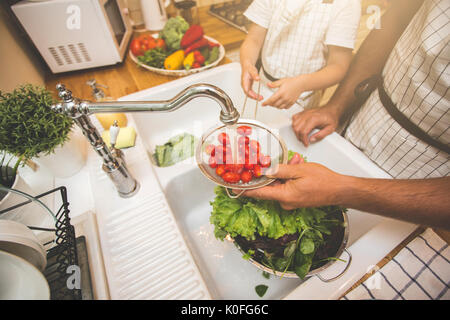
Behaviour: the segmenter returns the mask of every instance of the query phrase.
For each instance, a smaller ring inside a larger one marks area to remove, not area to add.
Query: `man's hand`
[[[263,99],[263,96],[259,95],[255,92],[254,92],[252,88],[255,81],[260,81],[260,77],[259,76],[258,71],[255,66],[249,63],[243,63],[242,66],[241,81],[241,85],[246,95],[251,98],[259,101]]]
[[[242,195],[259,199],[275,200],[280,202],[283,209],[290,210],[301,207],[312,207],[336,204],[340,204],[340,200],[341,188],[346,177],[336,173],[317,163],[303,163],[294,165],[279,165],[278,170],[269,176],[275,178],[285,181],[281,183],[277,180],[274,184],[261,188],[247,191]]]
[[[262,103],[262,106],[270,106],[275,107],[279,109],[287,109],[291,107],[299,98],[302,92],[304,91],[303,86],[303,76],[295,77],[284,78],[274,82],[268,83],[268,87],[273,89],[278,88],[278,89],[272,96]]]
[[[292,117],[292,127],[298,139],[307,147],[311,143],[319,141],[335,131],[339,122],[339,117],[335,111],[330,107],[321,107],[319,108],[309,109],[296,114]],[[309,137],[309,135],[315,128],[320,130]]]

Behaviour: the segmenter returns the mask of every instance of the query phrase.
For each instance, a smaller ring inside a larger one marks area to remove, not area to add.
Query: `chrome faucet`
[[[131,175],[128,169],[121,153],[114,152],[106,146],[98,131],[89,119],[89,115],[96,113],[150,112],[171,112],[178,109],[193,99],[199,97],[207,97],[216,101],[221,108],[220,119],[225,125],[230,125],[235,124],[238,120],[240,115],[234,106],[232,101],[224,91],[212,85],[206,84],[198,84],[190,86],[171,99],[163,101],[83,101],[73,97],[71,92],[63,85],[59,83],[56,87],[58,91],[58,95],[63,101],[52,106],[53,111],[65,114],[73,119],[80,128],[95,150],[103,158],[103,163],[102,167],[117,188],[118,192],[121,197],[130,197],[137,193],[139,188],[139,184],[135,178]]]

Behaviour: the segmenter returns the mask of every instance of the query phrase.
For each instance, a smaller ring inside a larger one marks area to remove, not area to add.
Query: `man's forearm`
[[[349,106],[355,101],[354,91],[357,85],[364,80],[375,74],[380,74],[393,48],[408,24],[423,2],[423,0],[397,0],[392,2],[391,6],[381,19],[381,29],[376,29],[372,30],[363,43],[355,56],[345,77],[328,104],[336,113],[338,117],[341,117]]]
[[[352,208],[392,218],[408,221],[416,224],[425,225],[442,228],[450,230],[450,177],[430,179],[414,180],[367,179],[348,176],[343,176],[341,192],[338,197],[340,204],[345,207]]]

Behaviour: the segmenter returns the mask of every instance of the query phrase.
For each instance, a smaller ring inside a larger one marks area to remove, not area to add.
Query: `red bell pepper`
[[[203,37],[199,40],[195,42],[189,46],[184,50],[186,55],[192,51],[196,50],[197,49],[201,48],[205,46],[208,46],[209,44],[207,39]]]
[[[218,47],[220,46],[219,43],[214,42],[210,41],[208,41],[208,45],[211,50],[213,47]]]
[[[185,33],[182,38],[180,44],[182,48],[186,48],[190,45],[199,40],[203,37],[204,33],[202,27],[198,25],[192,25]]]

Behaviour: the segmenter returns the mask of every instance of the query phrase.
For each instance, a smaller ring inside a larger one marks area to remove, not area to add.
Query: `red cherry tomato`
[[[244,171],[244,164],[234,164],[233,167],[232,171],[237,173],[240,174]]]
[[[209,166],[214,169],[215,168],[217,167],[217,162],[215,157],[213,156],[212,155],[209,159]]]
[[[246,163],[248,164],[244,164],[244,168],[247,170],[252,170],[254,169],[254,165],[256,164]]]
[[[250,149],[254,152],[258,154],[260,153],[260,145],[258,141],[254,140],[250,140],[249,145]]]
[[[249,145],[242,144],[238,144],[238,155],[244,157],[246,153],[246,151],[249,147],[247,146]],[[248,153],[249,153],[249,149],[247,152]]]
[[[245,145],[244,150],[244,154],[246,158],[248,158],[250,154],[250,149],[249,145]]]
[[[243,136],[247,136],[251,135],[252,131],[252,128],[250,126],[242,125],[237,128],[237,132],[238,134]]]
[[[141,44],[139,39],[133,39],[130,44],[130,49],[134,56],[138,56],[143,55],[143,50],[142,52]]]
[[[225,182],[230,183],[237,183],[239,182],[241,177],[240,176],[238,173],[232,172],[225,172],[222,176],[222,178]]]
[[[223,161],[227,164],[232,164],[233,162],[233,158],[232,151],[230,146],[228,146],[224,148],[224,152],[223,157],[225,161]]]
[[[244,165],[242,164],[226,164],[225,167],[225,171],[228,172],[234,172],[239,174],[242,173],[243,169],[244,169]]]
[[[225,164],[225,167],[224,168],[226,172],[229,172],[234,171],[234,164]]]
[[[145,35],[141,35],[141,36],[137,38],[139,40],[141,48],[142,53],[144,53],[144,52],[155,48],[156,46],[156,42],[155,38],[150,35],[146,34]]]
[[[223,156],[223,153],[225,153],[225,148],[227,148],[221,145],[217,145],[216,147],[215,145],[215,155],[219,155]]]
[[[157,40],[155,38],[151,37],[149,37],[148,42],[146,47],[147,49],[145,50],[151,50],[157,47],[158,47],[157,44]]]
[[[249,144],[250,140],[250,138],[246,136],[242,136],[238,138],[238,144],[239,146],[244,145],[245,145]]]
[[[245,165],[245,156],[241,154],[238,154],[237,161],[238,164],[241,164]]]
[[[216,174],[220,176],[222,176],[226,173],[225,166],[226,165],[220,164],[219,164],[216,169]]]
[[[242,182],[247,183],[251,181],[253,177],[253,175],[251,171],[244,171],[243,173],[242,171],[241,178]]]
[[[271,157],[267,155],[261,155],[260,160],[260,165],[265,168],[270,167],[271,163]]]
[[[228,134],[227,134],[224,132],[223,132],[218,135],[218,139],[219,143],[225,146],[229,144],[230,144],[230,140]]]
[[[255,165],[259,164],[258,163],[258,157],[256,153],[250,153],[248,157],[247,159],[246,157],[246,164]]]
[[[219,145],[215,147],[215,156],[218,164],[232,163],[232,152],[231,147],[227,146]]]
[[[215,150],[215,154],[214,156],[217,162],[217,164],[222,164],[224,163],[223,159],[224,159],[222,146],[216,146]]]
[[[144,52],[151,49],[149,49],[149,44],[150,42],[148,38],[142,38],[144,39],[140,40],[140,43],[142,51]]]
[[[257,178],[261,177],[262,175],[262,169],[260,165],[255,165],[253,169],[253,175]]]
[[[155,47],[158,48],[164,48],[166,47],[164,39],[160,38],[157,38],[155,41]]]
[[[215,146],[216,145],[210,144],[205,147],[205,151],[208,155],[213,156],[214,156],[215,152]]]

